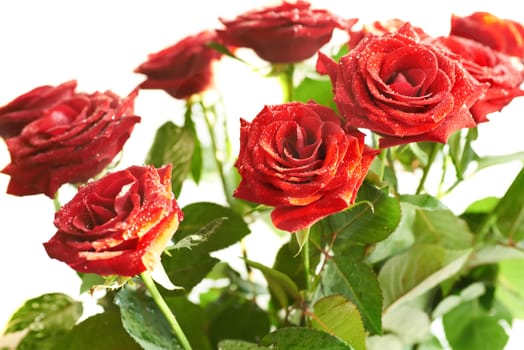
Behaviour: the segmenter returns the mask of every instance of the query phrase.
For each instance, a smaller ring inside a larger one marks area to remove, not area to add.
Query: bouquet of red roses
[[[452,15],[450,32],[438,37],[400,18],[366,23],[297,1],[255,9],[231,18],[219,18],[221,26],[195,33],[151,55],[134,70],[145,79],[124,98],[112,92],[78,92],[76,80],[36,87],[0,107],[0,132],[11,158],[1,172],[10,177],[6,193],[20,197],[42,194],[55,202],[54,231],[43,245],[47,254],[75,269],[82,284],[79,296],[87,294],[101,306],[98,313],[85,315],[79,297],[50,292],[27,301],[11,316],[3,334],[19,334],[17,349],[366,349],[503,349],[508,341],[507,325],[524,317],[524,168],[501,196],[476,199],[458,213],[444,204],[443,200],[475,174],[487,168],[524,160],[522,150],[497,156],[477,154],[474,143],[483,136],[478,125],[485,125],[515,99],[524,95],[524,28],[520,23],[480,11],[464,17]],[[256,115],[243,115],[239,123],[238,140],[232,138],[231,120],[215,79],[216,68],[225,61],[254,70],[263,79],[279,80],[283,103],[264,105]],[[158,128],[144,162],[121,168],[117,158],[136,126],[147,118],[136,115],[134,105],[143,90],[158,90],[185,104],[182,124],[168,120]],[[177,199],[190,191],[205,190],[205,182],[221,187],[222,198],[179,205]],[[262,241],[247,245],[246,240],[258,230],[282,240],[274,252]],[[270,266],[252,258],[255,249],[273,257]],[[240,247],[239,265],[224,253],[231,247]],[[64,204],[60,192],[68,186],[75,192]],[[437,321],[443,326],[443,333],[433,332]],[[335,33],[344,35],[343,43],[335,43]]]

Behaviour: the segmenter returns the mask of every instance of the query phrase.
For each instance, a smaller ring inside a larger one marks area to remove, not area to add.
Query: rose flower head
[[[432,44],[447,49],[460,56],[461,63],[470,74],[480,82],[489,83],[489,88],[485,94],[480,100],[473,105],[470,110],[476,122],[479,123],[488,121],[487,115],[493,112],[499,111],[508,104],[516,97],[524,95],[524,91],[520,87],[524,79],[524,74],[522,65],[511,57],[501,52],[494,50],[490,47],[473,40],[457,36],[452,35],[447,37],[439,37],[428,41]]]
[[[523,59],[524,59],[524,26],[519,22],[508,19],[503,19],[487,12],[475,12],[470,15],[463,17],[455,15],[451,16],[451,24],[450,35],[464,37],[481,43],[503,53]]]
[[[382,136],[380,142],[380,147],[386,147],[420,141],[446,142],[449,136],[457,130],[477,126],[469,109],[485,92],[490,84],[481,84],[467,72],[456,56],[449,51],[421,42],[408,22],[397,32],[380,35],[369,35],[362,39],[356,47],[340,59],[339,63],[320,53],[316,69],[322,74],[329,74],[333,86],[335,102],[340,112],[352,127],[368,129]]]
[[[38,104],[43,107],[39,110],[32,108],[35,104],[27,103],[28,111],[25,115],[31,116],[18,134],[5,139],[12,160],[1,172],[10,176],[7,193],[20,196],[38,194],[44,194],[53,199],[58,188],[66,183],[82,183],[97,175],[111,163],[129,137],[136,123],[140,122],[140,117],[134,115],[134,100],[137,94],[137,89],[124,99],[110,91],[90,93],[71,93],[67,83],[56,88],[56,91],[67,85],[69,93],[53,94],[51,89],[46,87],[35,89],[13,101],[49,101],[53,100],[54,104]],[[17,114],[24,115],[23,108],[19,107]],[[65,98],[57,99],[58,94]],[[38,91],[44,96],[38,97]],[[12,102],[8,106],[16,103]]]
[[[104,275],[134,276],[147,270],[152,271],[160,262],[160,255],[177,229],[183,215],[171,190],[171,165],[158,168],[150,166],[132,166],[124,170],[106,174],[101,178],[82,186],[74,197],[56,213],[54,223],[58,231],[44,246],[48,255],[65,263],[75,270],[84,273],[92,273]]]
[[[19,134],[25,125],[41,117],[45,110],[55,105],[61,101],[70,97],[74,94],[77,85],[76,81],[69,81],[55,87],[47,85],[38,87],[18,97],[4,106],[0,108],[0,137],[6,138],[15,136]]]
[[[290,2],[284,1],[282,4],[249,11],[231,20],[219,18],[225,28],[216,31],[226,45],[250,48],[261,58],[272,63],[295,63],[311,57],[324,45],[329,42],[336,27],[348,31],[357,19],[345,20],[333,14],[326,10],[312,9],[310,4],[304,1]]]
[[[372,34],[379,35],[387,33],[392,33],[398,31],[401,27],[407,23],[407,22],[397,18],[387,19],[389,20],[379,21],[375,21],[370,24],[364,24],[361,28],[357,29],[351,29],[350,32],[349,48],[355,47],[362,38],[368,34]],[[419,37],[419,38],[423,39],[429,37],[422,28],[418,27],[413,27]]]
[[[333,110],[313,102],[306,103],[292,102],[280,105],[265,106],[251,123],[241,119],[240,151],[235,165],[240,173],[242,180],[234,193],[235,197],[257,203],[275,207],[271,214],[272,222],[277,228],[290,232],[295,232],[309,227],[319,220],[329,215],[343,210],[353,203],[370,165],[378,151],[372,149],[364,144],[364,135],[356,130],[347,128]]]
[[[219,41],[215,31],[207,30],[190,36],[186,37],[175,44],[155,53],[149,55],[148,60],[137,67],[134,72],[146,75],[146,79],[138,87],[142,89],[158,89],[163,90],[176,99],[187,99],[195,94],[204,92],[212,85],[213,79],[213,62],[221,57],[221,53],[209,46],[210,43]]]

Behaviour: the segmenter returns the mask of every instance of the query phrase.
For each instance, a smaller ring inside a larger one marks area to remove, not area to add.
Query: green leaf
[[[302,299],[297,286],[291,278],[285,274],[281,272],[253,261],[245,260],[248,265],[261,271],[267,281],[268,287],[274,297],[283,309],[290,304],[290,301],[297,301]]]
[[[224,340],[218,343],[218,350],[268,350],[271,348],[260,346],[256,344],[244,341],[238,340]]]
[[[303,258],[299,256],[296,256],[298,249],[298,244],[292,236],[289,241],[281,246],[277,253],[273,267],[274,269],[284,273],[292,279],[300,290],[306,289],[306,283]],[[318,265],[320,258],[320,253],[318,249],[312,249],[312,244],[310,244],[309,255],[311,269]],[[310,240],[316,232],[310,230]]]
[[[227,339],[233,339],[242,340],[250,342],[255,342],[270,331],[270,322],[268,314],[257,305],[253,300],[249,300],[239,295],[228,294],[224,293],[220,298],[206,307],[209,321],[208,335],[213,346],[215,346],[221,341]]]
[[[415,208],[416,207],[408,203],[400,202],[402,215],[399,223],[393,232],[384,240],[376,244],[371,254],[367,258],[368,263],[375,263],[384,260],[389,257],[400,253],[409,248],[415,241],[413,230],[413,225],[416,215]]]
[[[436,198],[432,196],[427,194],[423,194],[413,195],[406,194],[399,196],[401,203],[408,203],[416,207],[421,208],[427,210],[437,210],[442,209],[440,210],[448,209],[443,203]]]
[[[222,218],[217,218],[211,221],[198,230],[196,233],[189,235],[177,241],[173,246],[168,248],[170,250],[186,248],[189,249],[199,245],[208,240],[211,235],[214,234],[227,218],[221,217]]]
[[[509,154],[493,156],[489,156],[479,157],[477,160],[477,166],[476,170],[479,171],[485,168],[497,165],[511,162],[516,161],[524,161],[524,151],[519,151],[521,152],[517,152]]]
[[[314,313],[315,317],[312,320],[312,326],[336,336],[342,339],[349,344],[356,350],[365,350],[366,346],[365,342],[366,338],[366,334],[362,320],[359,312],[354,304],[341,295],[332,295],[323,298],[317,301],[314,306]]]
[[[204,308],[191,302],[185,296],[172,296],[164,298],[169,307],[173,312],[183,331],[191,345],[194,349],[205,350],[211,350],[212,348],[211,344],[207,335],[207,331],[209,326],[209,322]]]
[[[496,296],[511,312],[515,318],[524,319],[524,258],[520,259],[502,261],[499,265],[499,270],[497,276],[497,283]]]
[[[68,329],[72,327],[81,315],[83,310],[81,303],[62,293],[49,293],[27,300],[12,316],[6,325],[5,334],[24,330],[28,330],[61,329]]]
[[[166,164],[172,164],[172,188],[175,198],[179,196],[183,184],[189,173],[194,146],[194,141],[192,132],[188,129],[183,128],[176,125],[169,120],[161,126],[157,131],[152,145],[146,158],[145,163],[160,167]]]
[[[431,321],[429,315],[420,308],[407,303],[386,312],[383,316],[383,325],[384,331],[391,332],[397,335],[401,340],[403,344],[412,345],[420,342],[424,342],[429,340],[431,336]]]
[[[378,278],[384,297],[384,307],[390,309],[402,303],[421,295],[430,290],[446,279],[455,275],[462,267],[470,255],[472,249],[460,250],[446,250],[442,246],[436,245],[416,244],[404,253],[394,256],[386,262],[380,271]]]
[[[517,242],[524,239],[524,197],[522,194],[524,187],[524,167],[516,177],[503,197],[498,203],[497,207],[495,209],[495,215],[497,219],[496,224],[503,236],[507,238],[512,242]]]
[[[334,350],[352,350],[350,346],[340,339],[322,331],[308,328],[290,327],[279,329],[265,336],[262,340],[262,345],[268,346],[271,345],[276,345],[276,349],[296,350],[311,349]]]
[[[164,316],[158,308],[152,298],[137,290],[126,287],[117,293],[115,300],[120,309],[122,323],[124,328],[132,338],[146,350],[177,350],[181,349],[177,339]]]
[[[461,304],[468,301],[476,299],[483,295],[486,291],[485,284],[481,282],[477,282],[468,286],[460,291],[459,294],[454,294],[447,297],[440,301],[434,309],[433,308],[432,316],[434,319],[438,319],[451,310]]]
[[[295,255],[296,256],[300,255],[300,253],[302,249],[305,244],[309,239],[310,231],[310,227],[307,228],[296,232],[295,231],[294,237],[296,238],[298,245],[298,249]]]
[[[357,198],[357,203],[347,210],[330,216],[321,221],[322,229],[325,235],[337,235],[334,247],[335,252],[344,250],[347,246],[356,242],[366,244],[375,243],[383,240],[389,236],[399,224],[401,215],[400,210],[400,205],[398,199],[388,196],[388,188],[379,189],[364,183],[360,189]]]
[[[506,260],[513,259],[524,259],[524,252],[520,249],[513,247],[502,245],[491,245],[489,246],[482,247],[476,251],[468,262],[468,267],[475,267],[481,265],[496,263]]]
[[[64,294],[58,293],[50,293],[28,300],[14,313],[6,326],[5,334],[23,331],[27,332],[18,345],[17,349],[24,350],[29,349],[50,350],[54,350],[56,345],[68,330],[72,328],[82,314],[82,304],[74,300],[70,297]]]
[[[200,140],[197,133],[197,129],[193,121],[192,116],[192,104],[187,102],[184,118],[184,129],[188,130],[193,136],[194,148],[192,154],[190,169],[193,180],[198,184],[200,180],[202,175],[203,165],[203,161],[202,146]]]
[[[382,293],[378,282],[377,277],[369,265],[361,261],[354,260],[351,256],[335,255],[334,258],[329,260],[323,273],[318,287],[314,299],[318,300],[323,297],[338,294],[345,296],[349,300],[356,305],[362,317],[365,326],[370,332],[380,334],[382,331],[381,323],[382,311]]]
[[[453,349],[468,350],[483,350],[487,349],[494,350],[503,350],[508,340],[508,336],[500,323],[497,317],[490,316],[488,312],[484,310],[479,306],[477,301],[471,301],[462,304],[446,314],[443,318],[443,323],[446,336],[447,339]]]
[[[207,240],[198,245],[193,247],[193,251],[204,252],[210,252],[220,250],[240,241],[245,236],[250,232],[249,228],[242,217],[229,208],[214,203],[206,202],[200,202],[186,205],[182,210],[184,214],[184,218],[173,238],[175,244],[186,237],[200,231],[202,227],[218,219],[223,221],[220,226],[215,228],[212,235],[207,238]]]
[[[170,254],[163,254],[161,260],[167,275],[174,285],[184,288],[187,293],[201,281],[205,278],[207,274],[211,271],[213,267],[219,260],[211,256],[207,253],[194,250],[184,249],[170,251]]]
[[[142,349],[129,335],[123,328],[120,313],[116,310],[111,310],[88,318],[71,329],[61,340],[53,350],[67,350],[71,349],[80,350],[137,350]]]
[[[466,171],[470,163],[478,158],[478,157],[470,144],[477,138],[478,134],[477,128],[469,128],[465,137],[462,136],[462,130],[457,131],[450,136],[448,140],[449,152],[452,162],[455,168],[457,179],[463,179]]]
[[[414,222],[413,231],[415,235],[417,243],[426,244],[437,244],[447,249],[467,249],[471,247],[473,243],[473,235],[470,231],[466,222],[456,216],[449,210],[430,210],[416,209],[416,217]]]
[[[368,336],[366,344],[368,350],[404,350],[404,346],[398,336],[391,334],[386,334],[382,336],[377,336],[377,335],[369,337]]]
[[[294,100],[303,102],[307,102],[313,100],[318,103],[325,106],[330,108],[336,110],[336,106],[333,99],[332,85],[330,80],[328,78],[319,76],[320,77],[316,77],[306,76],[296,87],[293,93]]]

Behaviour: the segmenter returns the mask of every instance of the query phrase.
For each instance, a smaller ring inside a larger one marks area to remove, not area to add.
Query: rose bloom
[[[144,74],[147,78],[138,87],[142,89],[158,89],[163,90],[176,99],[188,99],[194,94],[203,92],[211,86],[213,81],[213,77],[212,62],[221,58],[221,53],[214,49],[208,46],[208,44],[219,41],[215,31],[203,31],[198,34],[186,37],[177,43],[158,52],[149,55],[148,60],[137,67],[134,72]]]
[[[345,209],[352,203],[373,159],[378,152],[364,145],[364,135],[356,130],[347,128],[333,110],[313,102],[305,103],[291,102],[282,105],[266,106],[254,119],[251,123],[241,119],[240,152],[235,165],[240,173],[242,180],[234,193],[234,197],[274,207],[271,215],[273,223],[278,229],[293,232],[309,227],[322,218]]]
[[[507,19],[502,19],[492,14],[485,12],[476,12],[468,16],[462,17],[456,15],[452,15],[451,20],[451,24],[450,35],[460,36],[474,40],[506,54],[524,59],[524,27],[521,23]]]
[[[420,141],[446,142],[450,134],[457,130],[477,126],[469,109],[486,91],[488,84],[481,84],[468,73],[451,52],[420,42],[416,33],[408,23],[397,32],[380,35],[368,35],[338,63],[320,53],[316,69],[323,74],[329,74],[334,88],[335,102],[340,112],[353,127],[369,129],[382,136],[380,142],[380,147],[386,147]]]
[[[112,162],[113,158],[118,154],[129,137],[136,123],[140,121],[139,117],[134,115],[133,106],[137,91],[132,92],[128,97],[122,99],[111,91],[92,93],[94,94],[77,93],[60,100],[51,106],[43,104],[42,110],[36,110],[31,102],[49,100],[49,88],[37,88],[15,100],[28,102],[28,112],[24,114],[38,117],[22,127],[18,135],[5,139],[12,160],[1,172],[10,176],[7,193],[20,196],[43,193],[52,199],[60,186],[66,183],[82,183],[97,175]],[[22,104],[17,102],[18,114],[24,116]],[[42,97],[38,98],[38,92],[45,93]]]
[[[514,61],[511,57],[493,49],[476,41],[457,36],[451,36],[447,37],[439,37],[428,41],[432,44],[448,49],[457,54],[461,57],[461,62],[467,71],[476,79],[480,82],[490,83],[489,88],[485,94],[479,101],[472,106],[470,110],[474,118],[477,123],[488,121],[487,114],[498,111],[507,105],[516,97],[524,95],[524,91],[520,87],[524,77],[523,72],[522,65]]]
[[[0,108],[0,137],[6,138],[15,136],[19,134],[25,125],[41,117],[45,110],[53,106],[63,100],[70,97],[74,94],[77,85],[76,81],[69,81],[55,87],[49,85],[38,87],[18,97],[4,106]]]
[[[152,271],[159,263],[161,254],[178,227],[183,217],[171,190],[171,164],[157,169],[151,166],[132,166],[124,170],[107,174],[98,180],[91,182],[80,188],[76,195],[55,214],[54,223],[58,231],[44,246],[48,255],[65,263],[75,270],[84,273],[93,273],[104,275],[134,276],[147,270]]]
[[[254,50],[259,57],[271,63],[291,63],[298,62],[313,56],[318,50],[331,39],[333,31],[336,27],[347,31],[357,21],[356,19],[344,20],[325,10],[311,9],[309,2],[299,1],[292,3],[284,1],[282,4],[246,12],[232,20],[220,19],[225,29],[217,30],[218,34],[226,44],[235,47],[245,47]]]
[[[408,22],[395,18],[382,21],[375,21],[370,24],[364,24],[361,29],[355,30],[351,29],[350,34],[349,47],[351,48],[355,47],[362,38],[368,34],[372,34],[379,35],[388,33],[392,33],[397,31]],[[423,39],[429,37],[429,35],[425,33],[423,29],[418,27],[413,27],[419,37],[419,38]]]

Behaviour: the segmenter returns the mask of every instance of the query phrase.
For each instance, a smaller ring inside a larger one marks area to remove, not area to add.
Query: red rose
[[[213,78],[212,65],[213,61],[219,59],[222,54],[207,45],[210,43],[219,41],[214,31],[203,31],[195,35],[186,37],[177,43],[156,53],[149,55],[148,60],[135,69],[135,73],[140,73],[146,75],[147,79],[138,86],[142,89],[160,89],[165,91],[174,98],[181,99],[188,99],[194,94],[201,93],[210,87]]]
[[[98,92],[91,94],[77,93],[59,101],[54,105],[39,111],[33,110],[30,105],[28,114],[38,115],[38,118],[25,125],[18,135],[5,139],[12,160],[1,172],[11,176],[6,193],[22,196],[43,193],[52,199],[60,186],[66,183],[75,183],[84,182],[98,174],[111,163],[114,157],[118,154],[129,137],[136,123],[141,119],[133,114],[133,103],[138,91],[135,91],[123,100],[110,91],[102,93]],[[36,101],[35,91],[47,91],[36,89],[30,94]]]
[[[352,127],[369,129],[381,135],[380,146],[385,147],[419,141],[429,141],[446,142],[450,134],[462,128],[473,127],[477,125],[468,109],[485,93],[488,85],[479,83],[467,72],[452,53],[419,41],[415,32],[408,23],[397,32],[380,35],[368,35],[352,50],[337,63],[327,56],[320,54],[316,69],[323,74],[328,73],[334,86],[334,98],[340,112]]]
[[[228,45],[253,49],[260,58],[272,63],[289,63],[298,62],[313,56],[318,50],[331,39],[333,31],[336,27],[347,30],[358,20],[344,20],[325,10],[310,9],[310,4],[304,1],[298,1],[294,3],[284,2],[280,5],[247,12],[232,20],[219,19],[226,28],[217,31],[222,40]]]
[[[450,35],[454,35],[468,38],[481,43],[506,54],[524,59],[524,26],[518,22],[507,19],[502,19],[496,16],[486,12],[476,12],[468,16],[463,17],[452,15],[451,20],[451,26]]]
[[[349,47],[354,48],[362,38],[368,34],[380,35],[388,33],[392,33],[397,31],[408,22],[395,18],[382,21],[375,21],[370,24],[365,24],[358,30],[351,30],[350,33]],[[418,27],[413,27],[419,37],[419,38],[423,39],[429,37],[429,35],[425,33],[423,29]]]
[[[19,134],[24,126],[35,120],[40,118],[45,110],[53,106],[63,100],[72,96],[77,85],[76,81],[69,81],[56,87],[50,86],[42,86],[34,89],[20,96],[4,106],[0,108],[0,137],[8,138]]]
[[[160,255],[175,232],[183,216],[171,191],[171,165],[157,169],[151,166],[133,166],[121,171],[107,174],[101,178],[80,188],[76,195],[56,213],[54,222],[58,232],[43,246],[50,257],[64,262],[77,271],[84,273],[95,273],[101,275],[133,276],[152,269],[159,263]]]
[[[448,49],[457,54],[461,57],[461,62],[468,72],[476,79],[480,82],[490,83],[490,86],[485,95],[476,103],[472,106],[470,110],[474,118],[477,123],[488,121],[487,114],[498,111],[507,105],[516,97],[524,95],[524,91],[520,86],[524,79],[523,71],[520,64],[517,65],[511,57],[493,49],[476,41],[457,36],[435,38],[429,41],[432,44]]]
[[[241,119],[240,153],[235,164],[242,178],[239,186],[234,193],[235,197],[275,207],[271,216],[274,225],[280,229],[293,232],[309,227],[317,221],[329,215],[345,209],[353,203],[357,192],[377,151],[364,145],[364,135],[356,130],[346,128],[333,110],[313,102],[306,103],[293,102],[282,105],[267,106],[257,115],[251,123]]]

